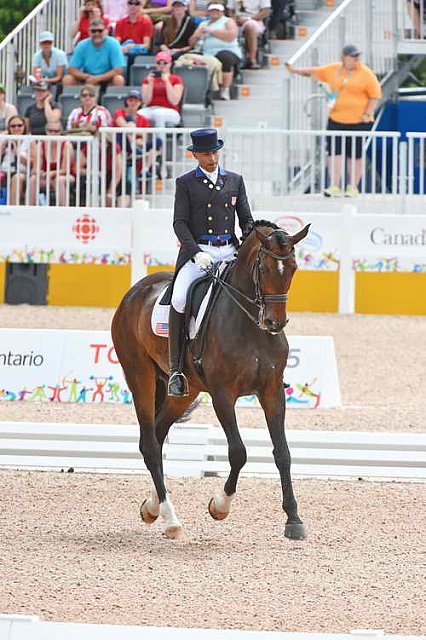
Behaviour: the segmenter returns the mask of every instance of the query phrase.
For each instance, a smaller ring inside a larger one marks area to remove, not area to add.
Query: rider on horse
[[[237,214],[243,237],[249,233],[253,225],[253,221],[242,176],[225,170],[219,165],[219,151],[225,143],[217,137],[216,129],[201,129],[191,132],[192,145],[188,148],[198,162],[197,168],[176,179],[176,187],[174,209],[174,230],[181,244],[176,266],[170,310],[169,323],[169,362],[170,374],[168,386],[168,395],[181,397],[188,394],[188,382],[182,370],[184,335],[184,313],[188,288],[193,281],[202,276],[203,272],[218,261],[232,261],[239,244],[235,231],[235,214]]]

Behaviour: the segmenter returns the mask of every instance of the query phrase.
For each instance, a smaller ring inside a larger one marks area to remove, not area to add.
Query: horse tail
[[[195,409],[199,406],[201,402],[201,398],[197,397],[192,403],[184,412],[176,422],[179,423],[187,422]]]

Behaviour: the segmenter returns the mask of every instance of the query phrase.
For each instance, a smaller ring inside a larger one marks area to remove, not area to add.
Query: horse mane
[[[254,227],[268,227],[275,231],[280,231],[281,233],[276,234],[275,238],[279,247],[283,248],[288,245],[287,238],[289,234],[283,229],[274,223],[266,220],[256,220],[254,223]]]

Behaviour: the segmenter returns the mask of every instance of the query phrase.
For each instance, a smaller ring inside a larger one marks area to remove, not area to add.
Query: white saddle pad
[[[154,306],[151,318],[151,327],[154,334],[163,337],[168,337],[169,331],[169,317],[170,305],[160,305],[159,303],[161,300],[167,287],[167,286],[160,291]],[[192,317],[190,318],[189,335],[190,339],[194,339],[198,332],[205,314],[206,309],[212,292],[212,285],[211,283],[201,304],[196,318]]]

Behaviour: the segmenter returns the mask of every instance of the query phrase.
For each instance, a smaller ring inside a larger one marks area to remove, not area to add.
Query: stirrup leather
[[[179,371],[172,371],[169,378],[167,392],[169,396],[180,397],[189,396],[189,384],[187,379],[184,373]]]

